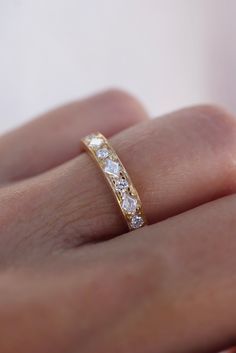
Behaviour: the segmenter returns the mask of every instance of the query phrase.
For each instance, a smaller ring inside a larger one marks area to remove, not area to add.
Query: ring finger
[[[216,198],[232,193],[236,188],[235,179],[236,132],[235,121],[220,109],[205,107],[198,107],[180,111],[169,115],[164,118],[140,124],[122,132],[112,138],[112,143],[128,170],[138,190],[144,206],[144,210],[150,223],[154,223]],[[24,261],[28,257],[39,258],[56,250],[63,250],[96,240],[102,240],[123,233],[126,229],[112,196],[107,187],[100,172],[88,155],[83,154],[78,157],[53,170],[26,181],[17,184],[7,189],[3,189],[0,196],[2,207],[0,222],[1,233],[0,242],[0,255],[2,262],[6,263],[6,256],[10,253],[14,253],[14,261]]]

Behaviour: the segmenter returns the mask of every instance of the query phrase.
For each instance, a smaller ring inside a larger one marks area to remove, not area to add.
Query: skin
[[[0,138],[1,180],[0,199],[1,206],[0,221],[0,352],[7,353],[76,353],[186,353],[218,352],[236,344],[236,311],[235,307],[236,287],[235,194],[236,186],[236,126],[234,118],[220,108],[209,106],[202,106],[185,109],[151,121],[140,103],[128,94],[113,90],[55,110]],[[130,174],[139,192],[150,225],[129,234],[114,201],[95,163],[79,149],[79,141],[82,136],[97,130],[110,137],[111,142]]]

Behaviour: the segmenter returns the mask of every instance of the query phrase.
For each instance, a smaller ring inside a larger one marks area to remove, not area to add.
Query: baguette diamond
[[[91,137],[89,144],[92,148],[99,148],[103,143],[103,139],[99,137],[93,136],[95,137]]]
[[[110,159],[107,159],[105,165],[104,171],[108,174],[114,176],[114,177],[118,177],[120,172],[120,167],[119,163],[114,161]]]
[[[135,213],[137,205],[137,199],[127,194],[125,194],[123,198],[122,207],[125,211],[132,214]]]

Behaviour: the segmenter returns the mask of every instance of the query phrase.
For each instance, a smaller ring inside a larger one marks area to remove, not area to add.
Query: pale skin
[[[0,352],[7,353],[94,353],[207,353],[229,348],[236,343],[236,216],[236,124],[234,118],[220,108],[204,106],[185,109],[151,121],[139,102],[128,94],[118,91],[109,91],[79,102],[73,103],[48,113],[20,128],[1,137],[0,142],[0,181],[2,186],[0,190],[0,291]],[[80,150],[79,139],[93,131],[99,131],[108,137],[129,173],[139,193],[150,225],[134,232],[129,233],[102,175],[90,157]]]

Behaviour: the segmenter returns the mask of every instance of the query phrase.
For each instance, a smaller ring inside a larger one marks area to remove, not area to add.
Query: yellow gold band
[[[96,162],[102,171],[117,201],[121,211],[127,223],[130,231],[141,227],[147,223],[143,211],[141,202],[138,193],[131,180],[125,168],[114,150],[105,137],[100,133],[94,133],[82,139],[82,143],[85,149],[92,157]]]

